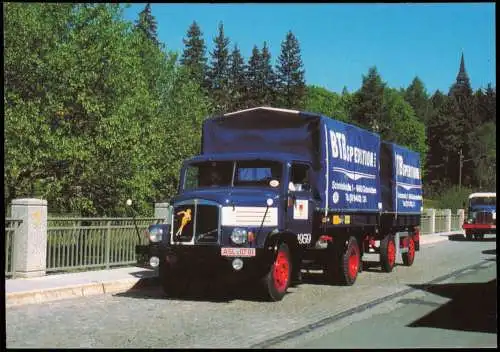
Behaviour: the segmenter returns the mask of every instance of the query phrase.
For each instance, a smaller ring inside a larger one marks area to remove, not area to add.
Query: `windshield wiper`
[[[210,231],[198,235],[198,239],[200,239],[213,234],[213,233],[218,231],[217,227],[216,229],[214,229]]]

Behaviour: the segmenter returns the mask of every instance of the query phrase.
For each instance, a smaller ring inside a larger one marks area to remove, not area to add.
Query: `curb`
[[[86,284],[49,289],[36,290],[20,292],[6,293],[6,307],[18,306],[28,304],[37,304],[73,298],[116,293],[127,291],[135,291],[150,285],[154,281],[155,277],[150,277],[146,278],[134,278],[103,282],[97,282]]]

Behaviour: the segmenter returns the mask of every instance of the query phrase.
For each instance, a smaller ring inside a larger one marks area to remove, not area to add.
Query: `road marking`
[[[359,313],[372,308],[378,305],[396,298],[404,296],[411,292],[422,290],[459,275],[466,271],[479,268],[487,261],[483,261],[455,271],[432,280],[418,288],[409,288],[399,291],[388,296],[382,297],[361,305],[309,324],[303,327],[275,337],[250,346],[250,348],[266,348],[311,332],[327,325],[329,325],[351,315]]]

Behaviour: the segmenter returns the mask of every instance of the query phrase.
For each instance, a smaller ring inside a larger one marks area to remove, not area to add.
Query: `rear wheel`
[[[357,241],[355,237],[351,236],[348,241],[348,243],[344,253],[341,259],[341,273],[340,280],[342,284],[350,286],[354,284],[356,280],[360,267],[360,252],[359,247]]]
[[[290,285],[292,269],[290,252],[286,243],[281,243],[278,248],[275,260],[267,274],[261,279],[268,298],[272,301],[281,301]]]
[[[326,279],[330,284],[353,285],[357,278],[358,273],[362,271],[362,264],[360,256],[360,251],[357,240],[354,236],[350,236],[345,248],[335,245],[328,249],[329,253],[328,261],[325,264],[324,272]]]
[[[408,252],[402,254],[402,258],[404,265],[409,266],[411,266],[413,264],[415,256],[415,243],[413,238],[411,237],[413,236],[409,236],[408,239]]]
[[[380,244],[380,260],[382,268],[385,272],[391,272],[395,266],[396,254],[396,250],[395,243],[393,235],[386,235],[382,240]]]

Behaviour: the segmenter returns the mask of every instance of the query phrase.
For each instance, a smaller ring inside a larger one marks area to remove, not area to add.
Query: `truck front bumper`
[[[172,268],[183,272],[191,276],[209,277],[220,276],[236,276],[245,277],[251,275],[261,275],[268,269],[274,259],[272,250],[261,248],[255,248],[255,255],[249,256],[236,256],[232,254],[229,256],[222,255],[222,249],[218,246],[167,245],[159,244],[152,244],[148,245],[136,245],[137,266],[151,268],[150,264],[150,260],[153,256],[159,258],[160,264],[166,263]],[[232,264],[235,259],[240,259],[243,264],[240,270],[236,270]]]
[[[489,233],[496,234],[496,224],[472,224],[464,223],[462,227],[465,230],[466,234],[485,234]]]

